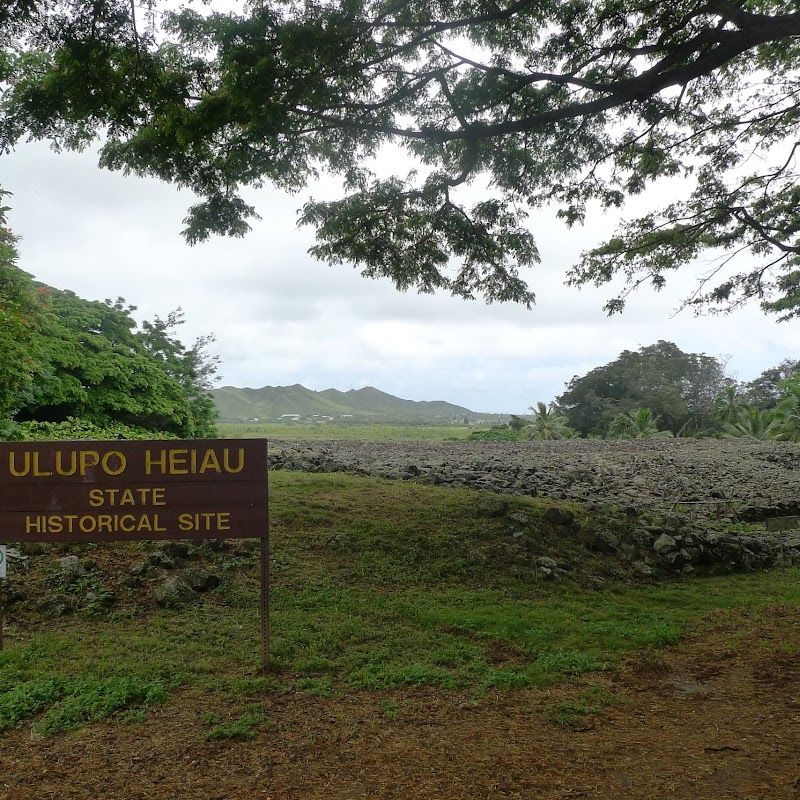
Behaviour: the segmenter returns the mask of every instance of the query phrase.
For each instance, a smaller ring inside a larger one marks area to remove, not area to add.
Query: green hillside
[[[323,417],[365,419],[395,419],[400,420],[453,418],[474,414],[469,409],[442,401],[412,401],[396,397],[371,387],[342,392],[333,388],[317,392],[296,384],[291,386],[279,387],[267,386],[257,389],[227,386],[214,390],[212,394],[222,420],[233,421],[259,420],[264,422],[277,420],[286,415],[299,415],[303,419]]]

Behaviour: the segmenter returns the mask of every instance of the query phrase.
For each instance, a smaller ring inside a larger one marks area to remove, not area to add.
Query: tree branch
[[[754,230],[765,240],[777,248],[782,252],[792,254],[800,254],[800,246],[795,246],[787,245],[769,233],[765,226],[752,217],[744,206],[730,207],[730,212],[735,218],[748,227]]]

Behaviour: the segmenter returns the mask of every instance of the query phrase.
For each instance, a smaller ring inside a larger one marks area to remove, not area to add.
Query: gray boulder
[[[60,577],[63,583],[74,583],[86,574],[86,569],[78,556],[72,555],[59,558],[60,573]]]
[[[195,566],[184,568],[178,575],[196,592],[204,592],[212,590],[218,587],[221,582],[220,578],[216,575],[201,567]]]
[[[653,544],[653,548],[658,555],[665,556],[673,552],[677,547],[677,540],[665,533],[660,536]]]
[[[568,510],[554,507],[547,509],[543,515],[543,520],[548,523],[555,526],[562,526],[566,527],[571,526],[574,521],[574,513]]]
[[[184,606],[193,602],[196,598],[197,594],[192,588],[181,576],[173,575],[166,578],[157,584],[154,589],[154,595],[157,604],[163,607],[172,608]]]

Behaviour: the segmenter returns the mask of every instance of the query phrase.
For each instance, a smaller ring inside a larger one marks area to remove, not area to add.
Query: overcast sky
[[[298,383],[315,390],[372,387],[412,400],[445,400],[477,411],[521,413],[540,400],[548,402],[563,391],[565,382],[613,359],[622,351],[668,339],[685,351],[730,357],[729,370],[740,380],[748,380],[787,357],[800,355],[800,322],[778,324],[754,306],[728,317],[698,318],[688,313],[672,314],[693,285],[692,276],[671,283],[660,295],[641,290],[630,299],[625,314],[608,319],[601,309],[611,290],[571,289],[563,285],[564,273],[582,252],[612,232],[615,221],[598,213],[583,229],[568,230],[549,213],[531,220],[543,262],[524,275],[538,296],[534,309],[398,292],[388,280],[367,280],[350,266],[330,267],[307,255],[314,231],[296,226],[296,213],[307,197],[285,195],[268,188],[249,195],[262,218],[244,240],[219,239],[190,249],[178,234],[193,196],[163,184],[97,169],[95,154],[52,153],[47,146],[36,142],[0,158],[0,185],[12,192],[10,224],[22,238],[20,266],[41,281],[91,299],[123,297],[139,309],[134,315],[139,322],[181,307],[187,316],[179,337],[187,344],[206,332],[216,334],[215,350],[222,358],[220,385],[257,387]],[[309,190],[317,199],[331,189],[320,185]]]

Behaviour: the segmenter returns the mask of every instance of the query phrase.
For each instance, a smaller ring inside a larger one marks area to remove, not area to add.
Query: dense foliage
[[[214,233],[243,236],[256,212],[242,197],[241,189],[267,182],[291,191],[303,189],[324,169],[342,178],[343,198],[306,204],[300,220],[317,228],[316,255],[333,263],[352,262],[367,276],[389,276],[399,288],[444,289],[458,296],[532,303],[534,296],[517,271],[539,259],[525,216],[533,209],[551,204],[568,224],[580,223],[593,208],[621,207],[664,179],[673,200],[658,210],[625,221],[608,241],[585,254],[567,277],[573,284],[605,284],[622,275],[627,287],[606,305],[610,313],[622,309],[627,292],[645,282],[660,290],[671,271],[693,265],[701,254],[718,260],[702,270],[688,304],[726,308],[753,299],[785,319],[800,314],[800,186],[796,166],[800,81],[800,10],[790,0],[586,0],[580,3],[557,0],[408,0],[304,0],[294,3],[251,1],[235,11],[212,1],[179,9],[164,0],[13,0],[0,7],[0,148],[9,148],[26,136],[50,140],[58,146],[82,147],[102,136],[101,165],[151,176],[191,189],[201,198],[186,217],[185,237],[195,243]],[[371,169],[381,148],[392,144],[415,160],[418,170],[383,178]],[[468,201],[461,189],[471,183],[490,188],[478,202]]]
[[[533,414],[531,422],[527,428],[528,438],[542,441],[566,439],[576,435],[575,431],[569,427],[569,421],[567,417],[559,412],[552,402],[549,406],[539,400],[535,407],[530,408]]]
[[[746,402],[753,405],[762,410],[773,409],[781,399],[782,389],[786,382],[794,377],[800,368],[800,360],[790,359],[784,359],[781,363],[774,367],[765,370],[754,380],[744,384],[742,388]]]
[[[582,435],[605,435],[612,421],[620,414],[635,414],[641,408],[649,409],[660,421],[660,425],[677,435],[681,433],[693,434],[702,432],[712,423],[715,397],[733,380],[726,377],[723,365],[716,358],[703,354],[685,353],[672,343],[661,341],[634,351],[624,351],[611,363],[598,367],[581,377],[576,376],[566,385],[566,391],[557,398],[557,403],[569,420],[569,424]]]
[[[782,441],[800,442],[800,375],[797,379],[789,379],[784,385],[784,392],[774,412],[773,419],[770,425],[770,434],[775,438]]]
[[[70,292],[51,289],[48,309],[41,328],[33,337],[35,345],[42,354],[42,363],[33,380],[29,399],[22,404],[16,415],[17,421],[62,422],[71,418],[101,426],[120,425],[184,437],[209,436],[214,434],[215,409],[208,393],[198,380],[197,367],[200,355],[194,350],[186,351],[177,339],[162,334],[161,348],[154,352],[152,328],[136,331],[136,323],[122,301],[110,302],[87,301]]]
[[[67,291],[51,290],[51,300],[46,319],[38,338],[40,346],[46,353],[41,370],[35,377],[32,396],[17,413],[18,420],[60,421],[70,417],[86,419],[97,424],[111,420],[153,429],[185,428],[188,420],[188,405],[178,385],[169,379],[156,363],[145,355],[132,330],[134,323],[126,314],[104,303],[86,301]]]
[[[650,409],[640,408],[633,412],[621,412],[614,417],[608,427],[608,434],[609,438],[626,439],[670,438],[673,434],[670,430],[659,430],[659,417],[653,415]]]
[[[542,424],[542,419],[563,413],[563,420],[583,436],[618,438],[661,438],[674,435],[690,436],[739,437],[800,441],[800,361],[787,359],[750,382],[738,383],[725,373],[725,363],[704,354],[686,354],[671,342],[660,341],[635,351],[624,351],[613,361],[572,379],[555,402],[548,407],[539,401],[531,424]]]
[[[123,439],[127,440],[146,439],[175,439],[174,434],[115,423],[95,424],[82,419],[70,417],[60,422],[29,422],[13,423],[10,427],[14,440],[27,441],[46,441],[80,439],[106,440]]]
[[[180,308],[169,313],[165,321],[156,316],[154,322],[144,321],[136,336],[147,353],[159,362],[166,375],[177,381],[189,406],[192,436],[210,436],[215,434],[215,422],[218,412],[211,393],[216,377],[220,357],[208,353],[207,348],[216,340],[212,334],[199,337],[191,348],[186,348],[172,332],[177,327],[184,323],[184,315]]]
[[[42,294],[37,290],[31,277],[16,266],[17,257],[16,238],[5,225],[6,206],[0,209],[0,436],[2,432],[3,421],[15,413],[23,402],[37,368],[37,351],[35,334],[40,323],[43,300]]]
[[[214,436],[216,411],[209,391],[218,360],[204,352],[213,337],[203,337],[189,350],[168,332],[181,321],[180,311],[171,314],[166,322],[157,319],[140,330],[121,299],[113,303],[84,300],[73,293],[38,285],[16,266],[13,235],[4,229],[0,231],[0,417],[0,435],[21,438],[140,437],[144,434],[186,437]]]

